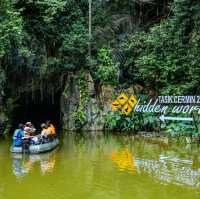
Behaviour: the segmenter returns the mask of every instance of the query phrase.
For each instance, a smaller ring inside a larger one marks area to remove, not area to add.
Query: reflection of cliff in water
[[[13,160],[12,164],[13,170],[13,174],[17,177],[22,177],[29,173],[34,167],[35,163],[38,162],[40,163],[40,168],[41,172],[43,175],[47,173],[52,172],[55,166],[56,160],[56,151],[53,151],[48,153],[42,154],[31,155],[19,154],[12,154],[12,158]]]
[[[191,160],[184,160],[177,158],[175,158],[160,156],[159,160],[141,159],[136,159],[137,170],[140,172],[146,172],[148,173],[155,178],[163,182],[170,183],[172,183],[182,185],[186,185],[195,187],[200,188],[200,168],[196,169],[192,169],[193,161]]]

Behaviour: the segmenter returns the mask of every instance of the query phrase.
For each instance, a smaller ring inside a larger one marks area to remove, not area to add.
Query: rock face
[[[0,106],[0,135],[2,135],[6,134],[8,130],[8,126],[9,122],[8,118],[5,113],[4,114],[3,108],[4,107]]]
[[[6,81],[5,77],[5,73],[1,68],[1,62],[0,65],[0,135],[2,135],[6,134],[9,128],[9,120],[7,116],[3,107],[3,98],[5,94],[4,93],[5,79]]]
[[[0,96],[0,135],[4,135],[9,131],[10,127],[10,122],[8,117],[3,107],[2,99]]]
[[[115,88],[112,86],[99,85],[93,81],[89,73],[83,74],[79,72],[69,74],[65,82],[65,87],[61,99],[61,107],[63,126],[64,129],[71,130],[81,129],[86,130],[97,131],[104,130],[105,122],[105,118],[108,113],[112,111],[111,105],[114,100],[121,92],[121,88]],[[135,89],[131,87],[124,89],[125,93],[129,96],[135,93]],[[84,81],[79,79],[82,75]]]
[[[5,113],[2,111],[0,111],[0,135],[4,135],[8,133],[7,132],[9,131],[9,120]]]
[[[96,86],[91,77],[89,73],[84,74],[84,78],[86,86],[85,93],[82,92],[81,89],[83,82],[78,83],[77,79],[80,77],[80,73],[76,73],[74,74],[69,74],[66,81],[64,90],[62,94],[61,101],[61,108],[63,121],[63,125],[64,129],[73,130],[81,128],[82,129],[94,131],[103,130],[104,128],[104,119],[106,114],[111,111],[112,95],[114,92],[114,88],[109,86]],[[80,119],[83,119],[81,126],[77,126],[77,117],[76,112],[79,112],[79,109],[81,109],[80,116],[79,114]],[[87,98],[84,102],[83,96]]]
[[[64,129],[75,130],[75,120],[73,116],[74,112],[76,111],[79,104],[80,98],[80,93],[78,85],[76,83],[76,78],[78,74],[68,74],[68,75],[67,79],[65,83],[65,87],[61,97],[61,104],[62,120]]]
[[[62,124],[63,128],[69,130],[75,130],[79,129],[95,131],[99,131],[104,129],[105,123],[105,118],[108,113],[112,111],[111,109],[111,105],[115,98],[120,93],[120,89],[117,89],[112,86],[99,85],[97,82],[94,82],[89,72],[84,72],[79,71],[75,72],[68,72],[66,78],[63,79],[62,87],[60,87],[61,97],[55,98],[60,100],[60,104]],[[31,89],[27,86],[23,85],[17,85],[12,83],[15,81],[9,81],[10,95],[9,97],[12,98],[22,95],[20,93],[23,89],[23,95],[27,93]],[[2,98],[0,98],[0,133],[2,134],[8,127],[9,122],[8,118],[5,113],[6,111],[3,112]],[[38,83],[38,86],[32,86],[31,90],[36,98],[41,98],[41,96],[38,96],[38,92],[40,84]],[[124,91],[129,95],[134,93],[133,89],[129,88]],[[45,90],[47,91],[51,90],[49,83]],[[29,97],[28,101],[31,105],[32,102]],[[35,82],[40,82],[37,78]],[[23,104],[25,97],[22,101]],[[24,81],[28,83],[28,80]]]

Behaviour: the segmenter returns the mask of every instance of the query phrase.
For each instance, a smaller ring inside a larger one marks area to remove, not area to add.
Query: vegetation
[[[132,72],[131,77],[137,82],[145,87],[151,89],[157,93],[165,95],[198,94],[199,92],[199,75],[200,61],[198,56],[200,41],[197,35],[200,29],[199,24],[200,16],[198,12],[199,3],[192,1],[176,0],[173,4],[171,17],[166,20],[162,20],[159,24],[152,27],[148,32],[139,32],[130,36],[125,42],[124,47],[126,58],[125,66]]]
[[[200,16],[199,12],[200,6],[199,1],[189,0],[124,0],[92,1],[91,25],[92,35],[88,32],[89,22],[89,11],[88,0],[5,0],[1,0],[0,13],[0,108],[8,99],[17,97],[30,88],[35,92],[40,92],[41,100],[45,92],[53,95],[63,87],[62,83],[63,77],[67,74],[78,71],[91,74],[94,81],[98,86],[107,85],[118,87],[140,86],[140,94],[153,95],[194,95],[199,94],[200,74]],[[105,119],[107,128],[125,130],[150,130],[161,129],[160,123],[151,115],[132,114],[127,117],[118,113],[109,113]],[[84,126],[86,118],[84,111],[87,100],[87,88],[80,77],[79,85],[82,98],[76,113],[73,113],[79,127]],[[13,97],[13,86],[17,92]],[[18,82],[17,89],[13,82]],[[173,125],[169,129],[176,129]],[[30,83],[25,86],[25,81]]]
[[[148,131],[154,131],[155,129],[159,130],[160,128],[160,123],[158,117],[151,113],[142,114],[140,113],[133,113],[133,111],[130,115],[126,116],[123,114],[119,112],[111,112],[110,115],[109,113],[105,119],[106,121],[106,128],[113,130],[115,130],[125,132],[129,132]]]

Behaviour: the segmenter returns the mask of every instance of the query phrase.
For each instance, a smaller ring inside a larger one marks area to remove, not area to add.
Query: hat
[[[47,125],[44,123],[42,123],[41,126],[41,128],[47,128]]]
[[[26,122],[26,124],[24,125],[29,126],[33,124],[30,122]]]

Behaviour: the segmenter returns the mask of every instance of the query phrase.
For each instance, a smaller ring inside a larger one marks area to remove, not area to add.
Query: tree
[[[130,35],[129,39],[125,43],[124,48],[126,60],[124,66],[130,71],[135,83],[140,83],[143,87],[151,89],[160,94],[170,95],[179,94],[196,94],[200,91],[197,85],[199,84],[199,71],[200,63],[198,54],[199,50],[199,39],[195,32],[199,29],[199,15],[197,11],[199,7],[199,3],[191,0],[175,0],[173,6],[172,13],[170,17],[159,24],[151,28],[149,32],[140,32]]]

